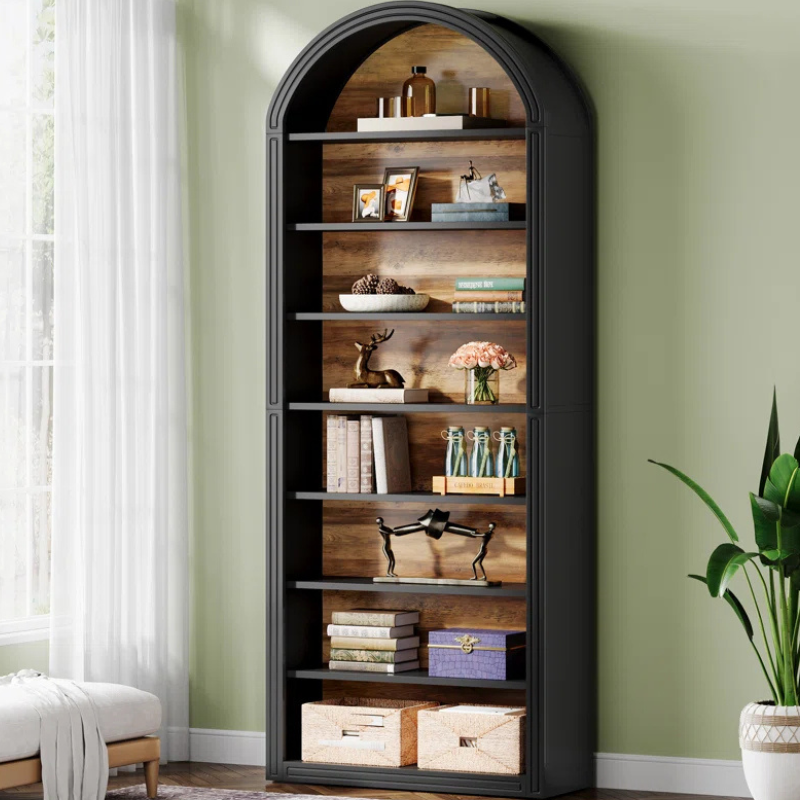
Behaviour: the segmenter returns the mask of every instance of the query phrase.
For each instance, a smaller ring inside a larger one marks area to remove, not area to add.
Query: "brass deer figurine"
[[[374,371],[369,369],[368,365],[372,352],[376,350],[378,345],[390,339],[394,332],[394,328],[390,333],[386,328],[382,334],[372,334],[369,343],[365,344],[355,341],[355,347],[360,351],[355,365],[354,372],[356,382],[349,384],[348,388],[403,388],[405,382],[403,377],[395,370],[380,370]]]

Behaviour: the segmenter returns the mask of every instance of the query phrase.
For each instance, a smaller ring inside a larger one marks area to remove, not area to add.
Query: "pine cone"
[[[400,294],[400,288],[397,282],[391,278],[382,278],[377,285],[377,294],[392,295]]]
[[[400,293],[404,295],[412,295],[416,294],[414,289],[410,287],[404,286],[400,286]]]
[[[353,285],[351,290],[352,294],[365,295],[376,294],[379,282],[379,278],[373,274],[369,274],[356,281]]]

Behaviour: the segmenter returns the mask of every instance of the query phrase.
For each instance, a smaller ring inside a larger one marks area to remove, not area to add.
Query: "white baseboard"
[[[696,795],[721,795],[735,797],[751,797],[745,781],[741,761],[664,757],[636,755],[597,753],[596,758],[596,784],[598,788],[676,793]]]
[[[596,784],[597,788],[676,793],[696,795],[721,795],[735,797],[751,797],[745,782],[740,761],[735,761],[598,753],[596,757]],[[197,762],[266,766],[266,733],[257,732],[191,728],[190,733],[190,760]]]
[[[197,762],[261,766],[266,766],[266,733],[260,732],[190,728],[189,761]]]

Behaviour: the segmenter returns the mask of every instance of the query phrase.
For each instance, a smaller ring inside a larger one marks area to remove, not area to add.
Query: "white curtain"
[[[176,77],[175,7],[173,0],[58,0],[56,51],[56,234],[53,510],[53,530],[50,671],[55,677],[124,683],[159,695],[164,710],[163,752],[170,761],[188,757],[188,569],[183,294]]]

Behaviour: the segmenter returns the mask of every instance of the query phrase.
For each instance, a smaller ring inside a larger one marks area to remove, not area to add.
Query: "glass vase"
[[[477,367],[470,370],[465,370],[465,403],[472,405],[493,405],[499,403],[499,371],[488,367]]]

